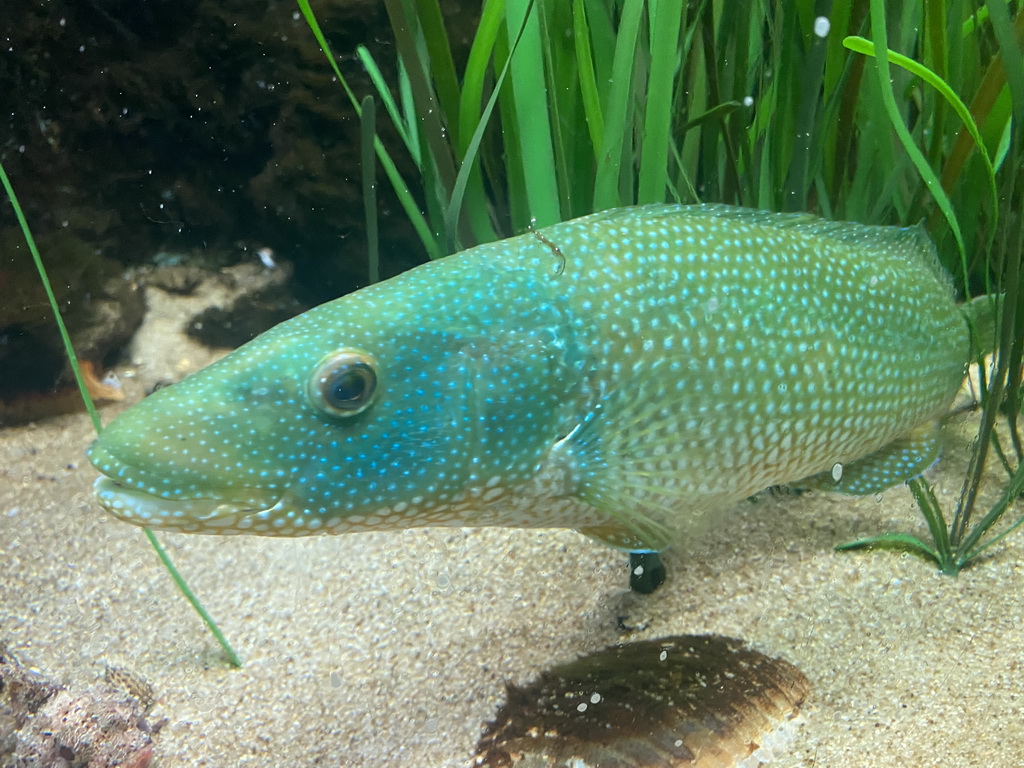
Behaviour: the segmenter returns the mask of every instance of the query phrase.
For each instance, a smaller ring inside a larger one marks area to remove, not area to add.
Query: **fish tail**
[[[971,333],[971,360],[978,360],[996,349],[997,327],[1002,314],[1003,298],[1001,294],[990,294],[977,297],[964,304],[961,308],[969,325]]]

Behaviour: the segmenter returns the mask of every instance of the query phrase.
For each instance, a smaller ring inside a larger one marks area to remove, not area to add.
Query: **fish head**
[[[297,535],[374,527],[395,528],[447,523],[452,502],[471,491],[529,476],[552,437],[553,421],[566,385],[566,348],[561,319],[553,303],[540,302],[528,279],[480,270],[472,281],[448,275],[437,262],[309,311],[268,331],[209,367],[156,392],[115,419],[91,446],[88,457],[102,474],[95,486],[98,501],[116,517],[142,526],[191,532]]]

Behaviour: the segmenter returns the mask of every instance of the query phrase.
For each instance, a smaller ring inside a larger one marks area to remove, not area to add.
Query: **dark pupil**
[[[337,405],[349,404],[363,397],[367,390],[368,384],[365,371],[357,369],[342,373],[335,378],[330,387],[330,400]]]

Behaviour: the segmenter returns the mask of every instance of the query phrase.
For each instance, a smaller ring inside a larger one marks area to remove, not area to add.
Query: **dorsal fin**
[[[923,224],[909,227],[864,224],[856,222],[826,220],[809,213],[782,213],[722,204],[681,205],[677,204],[653,204],[644,206],[609,209],[587,218],[625,224],[662,221],[670,223],[705,224],[714,221],[787,231],[835,240],[851,246],[887,251],[920,260],[942,282],[952,287],[951,277],[939,260],[938,253]]]

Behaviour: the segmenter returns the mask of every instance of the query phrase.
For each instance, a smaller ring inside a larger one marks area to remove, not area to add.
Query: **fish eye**
[[[308,393],[312,403],[329,416],[349,417],[362,412],[373,402],[377,387],[376,360],[369,354],[355,348],[344,348],[331,353],[320,362],[308,382]]]

